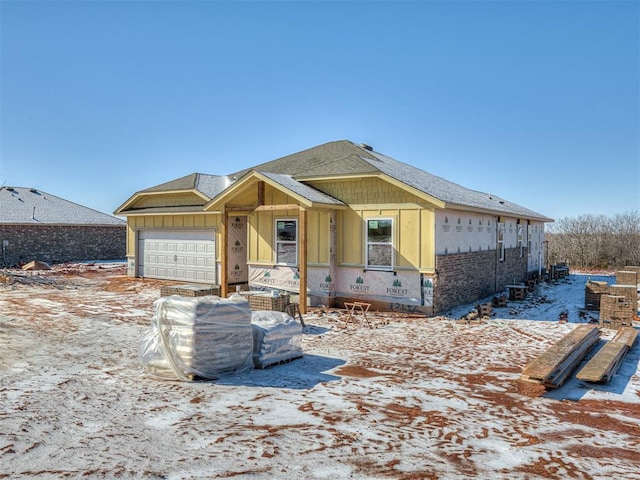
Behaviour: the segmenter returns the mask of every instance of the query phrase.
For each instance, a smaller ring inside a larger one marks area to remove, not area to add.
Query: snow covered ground
[[[449,317],[420,318],[378,313],[371,316],[377,328],[343,328],[344,314],[338,310],[315,311],[305,316],[304,358],[263,370],[252,370],[206,382],[167,382],[145,376],[136,359],[141,334],[149,328],[153,301],[159,297],[161,282],[126,278],[123,266],[86,265],[55,268],[50,272],[0,278],[0,478],[146,478],[429,479],[640,478],[640,340],[630,351],[617,375],[606,385],[587,384],[573,378],[553,392],[519,380],[522,367],[590,315],[581,316],[586,276],[572,275],[554,285],[541,285],[539,294],[497,310],[492,319],[472,326],[455,320],[472,309],[471,305],[453,311]],[[569,323],[558,322],[562,311],[568,312]],[[611,338],[615,332],[603,330],[602,339]]]

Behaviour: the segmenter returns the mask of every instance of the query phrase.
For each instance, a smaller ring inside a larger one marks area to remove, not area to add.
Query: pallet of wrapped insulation
[[[253,362],[255,367],[261,369],[275,364],[289,361],[303,356],[302,343],[302,326],[286,313],[277,311],[253,311],[252,315],[253,343]]]
[[[139,351],[139,361],[147,373],[161,378],[188,381],[199,379],[215,379],[226,374],[242,371],[253,367],[253,336],[251,322],[251,310],[248,302],[238,294],[224,300],[216,296],[207,296],[191,298],[174,295],[166,297],[162,297],[154,302],[154,312],[151,329],[141,339]]]

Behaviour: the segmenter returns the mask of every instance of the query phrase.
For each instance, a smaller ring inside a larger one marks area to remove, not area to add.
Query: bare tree
[[[560,219],[548,228],[548,256],[550,264],[565,261],[575,268],[618,268],[627,265],[640,265],[640,215],[637,210],[626,213],[611,216],[587,214],[573,218],[569,217]]]

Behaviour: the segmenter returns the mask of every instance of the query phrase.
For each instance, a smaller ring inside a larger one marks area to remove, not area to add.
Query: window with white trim
[[[531,256],[532,254],[532,227],[529,223],[529,225],[527,225],[527,231],[528,249],[528,255]]]
[[[376,269],[389,270],[393,269],[393,219],[389,218],[371,218],[366,220],[366,268],[371,269]]]
[[[298,248],[297,237],[298,239],[297,219],[277,219],[275,223],[276,237],[275,241],[276,263],[282,265],[297,265],[297,252]]]
[[[499,254],[499,262],[503,262],[505,258],[504,236],[505,224],[503,223],[498,223],[497,228],[498,226],[497,241],[497,246]]]

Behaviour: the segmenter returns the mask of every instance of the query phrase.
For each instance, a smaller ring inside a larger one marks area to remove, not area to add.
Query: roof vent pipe
[[[373,147],[370,146],[366,144],[362,143],[361,142],[360,146],[365,149],[369,151],[373,151]]]
[[[32,213],[32,219],[36,220],[35,219],[35,212],[36,208],[34,205]]]

